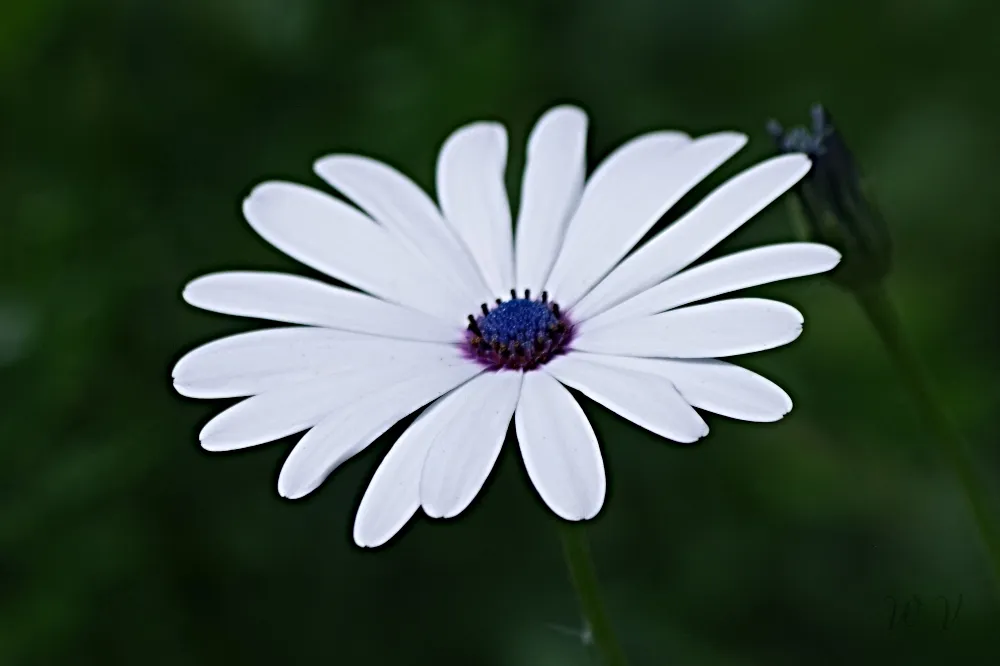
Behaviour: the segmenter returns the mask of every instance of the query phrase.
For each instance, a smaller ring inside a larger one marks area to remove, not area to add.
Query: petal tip
[[[796,324],[799,333],[801,333],[805,320],[802,312],[793,306],[786,303],[782,303],[788,310],[793,320]]]
[[[731,145],[734,152],[740,150],[748,143],[749,136],[741,132],[728,130],[713,133],[708,137],[714,142],[726,143]]]
[[[259,200],[262,196],[266,196],[275,190],[280,185],[280,181],[262,181],[254,186],[243,201],[245,207],[249,202]]]
[[[175,366],[172,372],[172,386],[175,392],[184,397],[189,398],[196,398],[191,389],[178,379],[179,372],[177,366]]]
[[[243,200],[241,208],[245,218],[252,228],[257,229],[268,221],[268,216],[264,214],[269,206],[273,207],[275,203],[281,203],[275,198],[293,191],[297,193],[314,189],[304,186],[282,181],[265,181],[255,185]]]
[[[593,519],[599,514],[603,507],[603,496],[600,502],[595,503],[593,506],[563,507],[550,507],[551,510],[561,519],[567,522],[574,523],[581,522]]]
[[[199,441],[201,448],[207,452],[215,453],[228,451],[230,449],[218,441],[210,437],[201,437],[200,435]]]
[[[190,281],[182,287],[181,298],[185,303],[198,308],[198,292],[206,276],[201,276]]]
[[[342,156],[337,154],[330,154],[317,158],[313,163],[312,167],[314,172],[322,178],[328,172],[336,168],[336,165]]]
[[[709,434],[710,430],[707,424],[704,424],[704,427],[702,428],[695,434],[689,438],[683,439],[675,440],[682,444],[693,444],[698,442],[703,439]]]
[[[803,178],[812,169],[812,162],[805,153],[790,153],[772,157],[747,170],[753,172],[768,173],[774,175],[776,171],[778,176],[788,175],[782,191],[787,191]]]
[[[278,495],[285,499],[292,500],[300,499],[304,494],[297,490],[283,485],[279,479],[278,490]]]
[[[784,405],[780,408],[769,414],[763,413],[756,415],[752,421],[760,423],[775,423],[781,420],[791,412],[791,404],[788,405]]]
[[[782,166],[787,166],[791,173],[786,190],[792,187],[802,179],[812,168],[812,161],[807,155],[799,153],[784,155],[773,159],[781,161]]]
[[[835,249],[829,246],[824,246],[827,250],[831,262],[830,269],[831,269],[840,263],[842,259],[842,253]]]
[[[572,113],[577,115],[581,114],[586,115],[581,105],[575,102],[571,102],[567,101],[553,105],[546,112],[546,114],[558,112],[563,113]]]
[[[469,123],[458,128],[446,141],[446,145],[461,142],[473,140],[495,140],[499,139],[506,142],[506,129],[504,125],[498,121],[492,120],[480,120]]]
[[[317,488],[321,483],[314,482],[310,484],[303,485],[301,478],[298,482],[293,482],[286,470],[289,467],[287,458],[278,477],[277,488],[278,494],[283,498],[290,500],[295,500],[303,498]]]
[[[587,113],[577,104],[568,102],[555,105],[546,110],[539,119],[538,126],[543,122],[554,122],[556,121],[581,123],[586,126],[588,119]]]
[[[199,441],[204,442],[211,437],[211,431],[208,429],[212,426],[212,421],[210,421],[204,426],[203,426],[198,435]]]
[[[803,153],[789,153],[772,157],[765,162],[772,164],[782,164],[799,165],[797,166],[806,165],[811,166],[811,160],[807,154]]]
[[[422,502],[420,506],[427,517],[437,520],[444,519],[451,517],[447,515],[447,511],[442,510],[442,507]]]
[[[550,510],[555,513],[558,518],[567,522],[574,523],[586,520],[586,511],[573,511],[563,507],[557,507],[549,506]]]
[[[313,171],[322,178],[326,179],[327,176],[338,174],[343,167],[364,167],[369,163],[369,159],[359,155],[347,154],[337,154],[331,154],[320,157],[313,162]]]
[[[381,539],[365,534],[365,529],[360,525],[361,520],[356,520],[352,532],[352,537],[354,542],[358,547],[366,549],[371,549],[382,545],[387,539]]]
[[[257,207],[260,203],[260,194],[258,191],[262,186],[258,184],[243,200],[241,206],[241,210],[244,218],[250,226],[256,230],[258,228],[257,215]]]

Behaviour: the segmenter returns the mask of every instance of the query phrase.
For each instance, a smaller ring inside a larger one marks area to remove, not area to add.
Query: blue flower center
[[[539,299],[531,299],[530,290],[525,290],[524,298],[519,297],[513,289],[509,301],[498,299],[492,309],[484,303],[481,307],[482,314],[478,316],[469,315],[469,327],[467,341],[471,353],[479,361],[496,369],[532,369],[546,362],[555,355],[562,352],[572,336],[572,327],[556,303],[549,302],[545,291]]]
[[[531,346],[538,338],[547,336],[548,328],[558,324],[558,320],[549,307],[537,301],[520,298],[501,303],[481,319],[479,325],[486,340],[508,346],[513,346],[516,342],[525,347]]]

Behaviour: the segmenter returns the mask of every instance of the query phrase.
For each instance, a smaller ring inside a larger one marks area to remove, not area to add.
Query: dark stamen
[[[565,317],[556,303],[549,300],[548,291],[542,291],[532,300],[532,290],[527,288],[522,290],[512,289],[510,300],[496,299],[496,307],[484,302],[480,307],[482,314],[468,315],[468,331],[465,335],[467,349],[477,361],[495,370],[506,369],[524,371],[534,370],[565,351],[573,337],[573,326],[569,318]]]

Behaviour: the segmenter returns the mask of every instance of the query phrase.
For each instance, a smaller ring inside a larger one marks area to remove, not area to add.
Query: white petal
[[[603,364],[594,355],[570,354],[552,360],[543,368],[566,385],[582,392],[590,398],[632,422],[660,436],[682,443],[690,443],[706,435],[710,429],[694,409],[680,394],[671,382],[657,374]]]
[[[811,243],[784,243],[735,253],[703,264],[678,274],[655,286],[584,322],[580,329],[592,329],[627,318],[657,313],[726,293],[772,282],[820,273],[832,269],[840,260],[840,254],[828,246]]]
[[[449,283],[461,289],[463,294],[472,304],[490,300],[491,296],[468,250],[458,241],[429,196],[411,180],[392,167],[367,157],[350,155],[330,155],[316,162],[314,169],[319,176],[354,202],[374,219],[395,233],[411,250],[424,256],[433,268],[445,277]]]
[[[454,345],[395,340],[335,330],[305,327],[267,329],[225,337],[203,345],[186,354],[174,367],[173,374],[175,389],[184,396],[196,398],[222,398],[252,395],[316,378],[356,369],[389,364],[403,364],[422,359],[432,359],[441,354],[454,355]]]
[[[499,454],[519,396],[522,378],[522,372],[501,371],[496,373],[485,373],[477,377],[450,396],[439,418],[447,421],[447,425],[437,431],[422,469],[420,485],[420,505],[429,516],[437,518],[450,518],[459,514],[470,504],[484,484]]]
[[[559,106],[548,111],[540,118],[529,137],[515,240],[515,250],[518,291],[529,288],[541,293],[562,242],[568,221],[578,205],[586,173],[586,151],[587,117],[583,110],[570,106]]]
[[[283,465],[278,478],[278,490],[282,496],[293,499],[302,497],[316,489],[331,472],[343,462],[360,452],[395,423],[410,413],[482,372],[484,368],[474,363],[467,362],[456,366],[440,365],[372,390],[358,391],[349,403],[341,406],[306,434],[293,449]]]
[[[253,228],[269,243],[298,261],[382,298],[453,320],[457,316],[459,322],[468,304],[454,299],[446,283],[437,279],[420,256],[406,250],[384,229],[347,204],[312,188],[286,182],[267,182],[255,187],[243,205],[244,215]]]
[[[759,422],[770,422],[779,420],[791,410],[792,402],[787,393],[774,383],[762,376],[739,366],[715,359],[661,359],[580,354],[603,363],[659,375],[671,381],[683,397],[694,407],[739,420]]]
[[[333,412],[355,402],[362,396],[377,395],[388,388],[438,373],[452,372],[454,368],[478,367],[461,356],[457,349],[449,346],[424,344],[433,349],[417,356],[398,358],[392,356],[290,385],[281,386],[243,401],[217,415],[201,430],[200,437],[203,448],[215,451],[239,449],[264,443],[300,432],[315,425]]]
[[[565,309],[569,309],[631,249],[669,208],[694,186],[742,147],[747,140],[743,134],[721,133],[700,138],[679,148],[677,135],[664,133],[651,135],[626,145],[611,155],[586,185],[579,207],[570,223],[565,242],[545,287]]]
[[[214,312],[290,323],[325,327],[394,338],[442,342],[450,342],[461,339],[462,328],[412,309],[377,299],[362,293],[333,286],[308,278],[287,274],[245,271],[235,271],[206,275],[193,280],[184,288],[183,297],[191,305]]]
[[[786,344],[799,336],[804,318],[795,308],[780,302],[764,299],[744,298],[726,300],[688,307],[646,317],[629,319],[594,330],[583,330],[572,343],[573,348],[583,351],[630,356],[641,356],[687,358],[710,358],[757,352]]]
[[[790,154],[767,160],[737,175],[716,189],[695,207],[627,258],[575,306],[574,315],[580,320],[588,318],[657,283],[683,269],[736,230],[801,179],[811,166],[806,155]]]
[[[175,365],[172,373],[175,389],[182,395],[195,398],[221,398],[246,396],[357,366],[358,355],[345,351],[355,349],[361,341],[383,342],[385,339],[347,332],[316,328],[292,327],[267,329],[224,337],[200,346],[184,355]]]
[[[467,246],[476,260],[487,285],[495,297],[505,295],[513,285],[513,259],[511,217],[504,179],[507,155],[507,137],[505,129],[497,123],[479,122],[458,129],[445,142],[440,152],[437,167],[437,187],[439,201],[446,220]]]
[[[606,477],[600,449],[594,432],[583,411],[568,390],[544,370],[525,373],[521,394],[515,414],[515,425],[521,453],[527,473],[540,496],[553,512],[566,520],[579,520],[592,518],[601,510],[606,492]]]
[[[442,405],[464,387],[460,386],[433,403],[412,423],[384,457],[367,488],[357,512],[353,532],[355,543],[363,547],[377,547],[389,540],[404,526],[420,506],[419,488],[421,470],[428,451],[438,433],[449,424],[449,420],[442,417]]]

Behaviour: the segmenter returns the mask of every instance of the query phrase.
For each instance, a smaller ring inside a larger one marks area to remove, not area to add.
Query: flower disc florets
[[[565,350],[572,335],[572,327],[556,303],[548,301],[547,292],[543,292],[539,299],[532,300],[530,290],[525,290],[524,297],[520,299],[515,291],[511,289],[511,300],[496,299],[495,305],[491,309],[485,302],[481,306],[482,313],[478,316],[470,314],[467,338],[469,352],[478,362],[498,370],[502,368],[528,370],[538,367]]]

